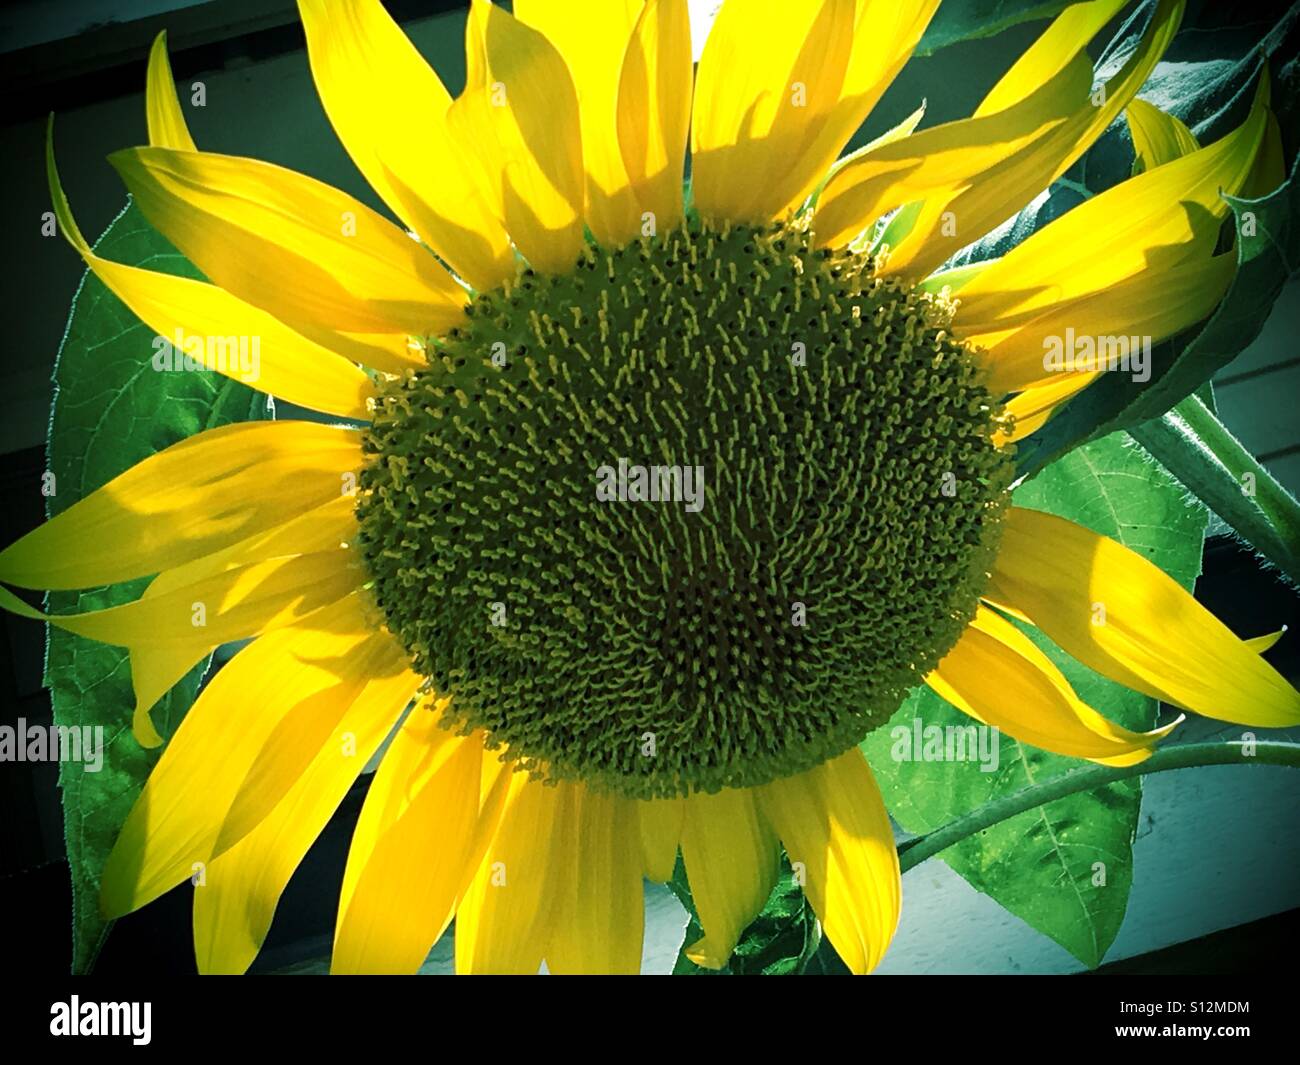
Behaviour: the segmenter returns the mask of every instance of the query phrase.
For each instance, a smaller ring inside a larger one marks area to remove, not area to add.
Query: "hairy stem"
[[[1300,505],[1242,445],[1198,396],[1190,396],[1162,417],[1130,429],[1134,438],[1192,493],[1221,518],[1252,547],[1282,571],[1293,582],[1300,582]]]
[[[1080,792],[1092,790],[1132,777],[1169,770],[1216,765],[1276,765],[1300,768],[1300,744],[1274,741],[1240,742],[1213,741],[1167,746],[1158,750],[1148,759],[1134,766],[1114,768],[1089,764],[995,800],[933,831],[901,844],[899,848],[900,868],[905,872],[956,843],[999,822],[1048,802]]]

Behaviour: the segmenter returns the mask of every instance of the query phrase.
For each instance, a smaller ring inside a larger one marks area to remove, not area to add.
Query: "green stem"
[[[1191,395],[1162,417],[1131,428],[1131,435],[1179,481],[1253,547],[1292,580],[1300,584],[1300,505],[1221,423],[1213,411],[1196,395]]]
[[[1122,768],[1087,765],[993,801],[929,833],[904,843],[899,848],[901,870],[905,872],[963,839],[1018,814],[1075,793],[1097,789],[1122,780],[1155,772],[1212,765],[1249,764],[1300,767],[1300,744],[1274,741],[1252,742],[1253,754],[1244,754],[1242,741],[1214,741],[1161,747],[1148,759],[1136,765]]]

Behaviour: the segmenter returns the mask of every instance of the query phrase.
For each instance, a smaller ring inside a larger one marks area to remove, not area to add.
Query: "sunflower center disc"
[[[592,247],[566,277],[524,276],[475,300],[463,325],[429,347],[429,366],[386,384],[370,431],[358,505],[363,553],[387,623],[436,692],[450,695],[454,726],[481,729],[522,768],[643,798],[766,783],[840,754],[885,720],[955,642],[973,613],[994,548],[1009,466],[991,441],[1000,416],[970,352],[946,334],[946,309],[898,280],[881,279],[867,255],[820,251],[794,226],[708,228],[693,224],[610,253]]]

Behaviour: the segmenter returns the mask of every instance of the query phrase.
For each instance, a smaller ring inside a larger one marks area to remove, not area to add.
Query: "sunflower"
[[[100,258],[78,231],[49,151],[49,180],[60,229],[97,277],[160,336],[260,338],[262,391],[325,416],[212,428],[153,455],[0,553],[0,580],[25,589],[74,589],[154,575],[137,602],[77,615],[46,616],[0,589],[7,608],[130,650],[138,741],[159,746],[150,708],[216,646],[252,638],[208,683],[169,742],[119,835],[102,877],[102,912],[122,916],[194,876],[194,943],[201,972],[243,972],[257,954],[287,880],[368,760],[383,752],[352,839],[338,909],[332,970],[414,972],[453,919],[459,972],[636,972],[642,952],[642,879],[668,880],[680,853],[704,935],[686,951],[701,966],[720,967],[773,888],[784,849],[831,944],[855,973],[877,966],[897,926],[902,885],[889,817],[858,744],[922,681],[968,715],[1033,746],[1113,766],[1139,762],[1178,722],[1137,734],[1086,705],[1026,631],[1034,626],[1101,675],[1184,709],[1257,728],[1300,723],[1300,695],[1264,660],[1158,568],[1126,547],[1057,516],[1009,505],[1016,445],[1098,376],[1097,368],[1044,369],[1044,341],[1066,332],[1171,337],[1209,315],[1233,278],[1236,256],[1222,247],[1226,200],[1276,182],[1281,149],[1263,78],[1242,124],[1205,147],[1177,120],[1134,98],[1178,28],[1183,3],[1162,0],[1124,65],[1097,81],[1085,48],[1124,4],[1099,0],[1068,6],[968,117],[917,132],[921,113],[846,158],[838,157],[918,43],[938,0],[728,0],[694,66],[685,0],[515,0],[514,13],[474,0],[466,28],[467,86],[454,100],[376,0],[299,0],[315,84],[338,137],[401,226],[339,191],[275,165],[198,150],[186,126],[161,37],[150,56],[147,145],[110,156],[141,211],[208,279],[174,277]],[[1050,186],[1125,110],[1138,156],[1137,174],[1068,211],[995,261],[939,269]],[[232,373],[218,351],[199,345],[205,366]]]

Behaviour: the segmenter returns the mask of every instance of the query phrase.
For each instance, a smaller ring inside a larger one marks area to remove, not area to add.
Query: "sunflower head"
[[[370,429],[359,510],[362,550],[387,622],[435,690],[453,695],[449,719],[467,732],[480,728],[525,768],[643,798],[765,783],[837,756],[885,719],[953,644],[972,615],[991,560],[1010,464],[993,440],[1000,413],[972,353],[948,334],[949,305],[896,279],[881,278],[869,254],[816,249],[800,224],[711,226],[694,221],[612,251],[592,246],[566,275],[524,274],[475,300],[464,323],[428,349],[429,365],[387,385]]]
[[[284,885],[365,765],[380,757],[349,845],[331,964],[335,972],[416,971],[454,918],[457,971],[632,972],[642,963],[642,877],[668,882],[684,868],[701,936],[684,949],[695,963],[721,969],[779,880],[782,851],[831,946],[854,973],[877,966],[898,924],[902,882],[893,826],[859,742],[922,683],[959,713],[1027,745],[1128,770],[1178,723],[1114,722],[1080,696],[1044,641],[1112,683],[1255,729],[1300,723],[1300,693],[1142,553],[1065,517],[1009,503],[1013,444],[1031,438],[1103,371],[1046,363],[1043,347],[1065,336],[1176,338],[1202,320],[1235,279],[1239,250],[1218,250],[1231,201],[1278,185],[1281,150],[1265,77],[1239,126],[1210,143],[1136,98],[1178,28],[1183,0],[1157,0],[1122,61],[1095,72],[1087,51],[1123,0],[1070,3],[967,117],[917,130],[925,109],[840,159],[926,30],[938,0],[728,0],[695,63],[687,0],[515,0],[512,12],[474,0],[466,22],[466,89],[454,100],[377,0],[299,0],[313,73],[330,123],[398,224],[343,192],[266,162],[207,151],[191,137],[160,38],[150,59],[147,145],[112,155],[140,213],[196,268],[191,278],[115,261],[79,233],[48,146],[47,166],[58,229],[103,284],[161,337],[259,337],[261,391],[322,417],[215,427],[139,463],[0,553],[0,583],[68,591],[153,577],[140,599],[72,614],[44,614],[0,586],[0,607],[129,649],[137,738],[161,746],[149,710],[219,646],[250,641],[206,683],[158,761],[104,863],[99,906],[107,919],[133,911],[204,870],[194,895],[195,954],[200,971],[244,971],[262,945]],[[1128,105],[1140,173],[1092,195],[993,258],[959,259],[1069,171]],[[196,361],[230,375],[230,362],[202,343]]]

